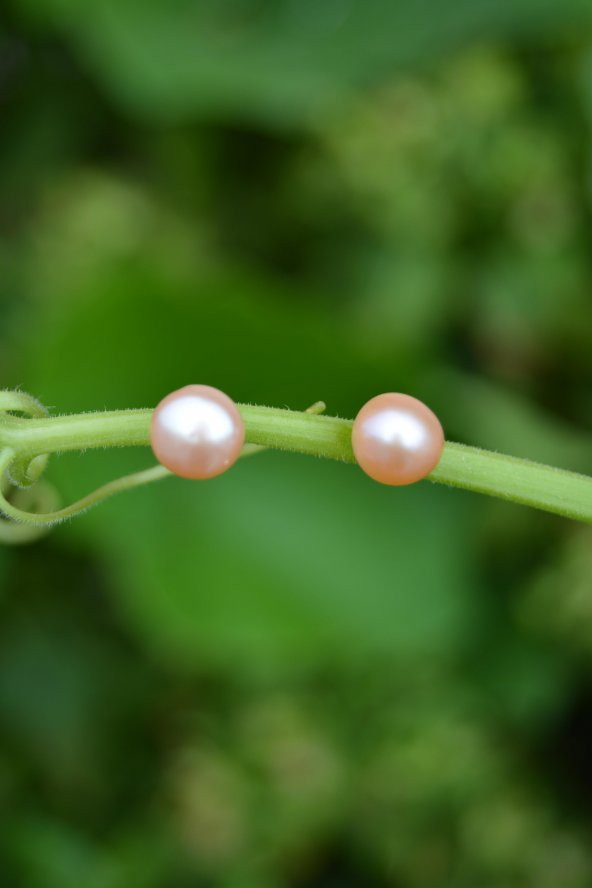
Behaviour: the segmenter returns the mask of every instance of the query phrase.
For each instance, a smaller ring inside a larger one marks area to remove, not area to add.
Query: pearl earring
[[[363,406],[353,423],[352,444],[355,457],[362,470],[372,478],[380,483],[397,486],[410,484],[425,478],[438,464],[444,448],[444,433],[438,418],[426,405],[414,397],[400,393],[385,393],[374,397]]]
[[[159,404],[153,414],[150,431],[150,442],[154,453],[159,462],[173,473],[181,477],[194,480],[212,478],[224,472],[234,464],[240,455],[245,439],[244,423],[236,404],[222,391],[207,385],[188,385],[166,396]]]

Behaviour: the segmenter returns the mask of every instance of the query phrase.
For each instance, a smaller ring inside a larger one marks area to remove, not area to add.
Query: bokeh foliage
[[[592,300],[591,294],[592,6],[583,0],[405,4],[389,0],[228,0],[213,2],[20,0],[6,7],[0,37],[0,383],[25,388],[58,412],[150,405],[189,380],[218,385],[238,400],[302,408],[322,397],[333,413],[352,417],[366,399],[383,390],[413,391],[437,409],[451,438],[592,472]],[[546,515],[427,484],[400,491],[376,487],[353,468],[283,454],[261,454],[211,484],[172,481],[113,500],[29,549],[0,550],[0,875],[3,884],[35,888],[205,886],[272,888],[345,885],[585,887],[592,883],[592,777],[588,752],[592,737],[592,537],[589,530]],[[67,501],[116,475],[151,463],[150,453],[121,451],[54,458],[50,475]]]

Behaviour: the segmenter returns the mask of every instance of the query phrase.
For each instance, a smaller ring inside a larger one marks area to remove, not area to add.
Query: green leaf
[[[558,28],[573,29],[592,22],[592,8],[587,0],[546,0],[520,0],[502,4],[486,0],[459,0],[446,4],[433,0],[413,4],[392,0],[258,0],[103,0],[82,4],[66,0],[28,0],[24,5],[40,17],[56,22],[114,97],[139,114],[173,120],[198,113],[263,119],[279,125],[301,123],[364,84],[402,68],[427,63],[468,43],[514,35],[556,34]]]
[[[203,662],[248,671],[279,669],[295,673],[335,661],[360,662],[371,656],[405,661],[445,655],[461,646],[475,617],[471,564],[465,553],[472,517],[471,503],[449,491],[423,486],[407,490],[379,489],[352,467],[321,463],[283,454],[267,454],[248,461],[215,483],[187,484],[177,481],[109,505],[93,514],[94,533],[113,569],[123,614],[149,645],[168,659],[194,667]]]
[[[231,668],[296,670],[336,659],[350,661],[370,656],[411,658],[448,653],[460,646],[475,615],[470,552],[478,500],[426,484],[408,490],[380,489],[354,468],[286,455],[263,454],[238,465],[228,476],[202,485],[172,480],[107,503],[59,534],[78,536],[94,547],[113,572],[113,583],[130,627],[164,657],[187,664],[220,663]],[[35,284],[38,295],[36,321],[22,346],[23,385],[60,411],[151,405],[172,389],[191,381],[216,384],[239,399],[304,407],[320,396],[349,415],[378,384],[378,373],[349,330],[320,311],[305,310],[280,286],[228,268],[163,267],[157,239],[140,241],[128,252],[86,242],[77,254],[71,247],[77,241],[71,229],[61,248],[38,264]],[[68,501],[110,478],[151,461],[149,451],[67,456],[53,460],[51,474]],[[389,373],[396,373],[396,361],[389,355]]]

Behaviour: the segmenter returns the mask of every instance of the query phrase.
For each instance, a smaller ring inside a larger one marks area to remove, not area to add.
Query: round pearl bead
[[[425,404],[413,397],[400,393],[385,393],[372,398],[359,412],[354,422],[352,437],[353,452],[358,463],[365,473],[380,483],[397,486],[410,484],[422,479],[432,471],[439,461],[444,448],[444,433],[438,418]]]
[[[150,433],[151,446],[158,461],[176,475],[189,479],[208,479],[223,473],[235,463],[241,453],[245,436],[244,424],[236,404],[222,391],[206,385],[188,385],[170,394],[160,402],[153,414]]]

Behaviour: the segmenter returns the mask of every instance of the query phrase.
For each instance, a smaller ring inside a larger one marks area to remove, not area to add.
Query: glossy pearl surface
[[[222,391],[207,385],[189,385],[170,394],[160,402],[153,414],[150,433],[151,445],[157,460],[177,476],[194,480],[212,478],[224,472],[237,461],[244,443],[245,433],[243,420],[235,403]]]
[[[365,404],[355,419],[352,434],[353,451],[358,463],[365,473],[380,483],[397,486],[410,484],[420,480],[430,473],[440,460],[444,445],[444,433],[438,418],[424,403],[413,397],[402,393],[384,393],[375,397]]]

